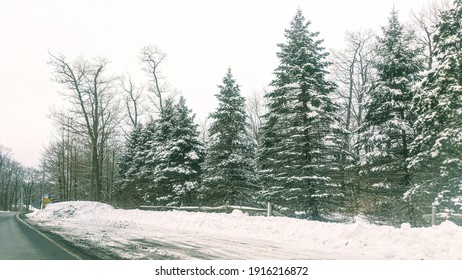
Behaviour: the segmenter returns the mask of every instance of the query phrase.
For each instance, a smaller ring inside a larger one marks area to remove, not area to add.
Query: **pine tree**
[[[184,97],[180,97],[178,104],[173,106],[169,101],[165,103],[163,116],[160,126],[160,131],[163,136],[161,140],[159,137],[160,144],[158,149],[157,156],[159,163],[156,168],[154,179],[157,186],[156,190],[163,189],[166,196],[165,199],[168,205],[183,205],[191,204],[195,199],[196,193],[199,187],[201,171],[200,166],[204,157],[204,149],[203,144],[199,141],[198,136],[197,126],[194,122],[194,117],[186,105]]]
[[[198,139],[197,126],[194,122],[194,117],[186,105],[185,101],[182,96],[177,104],[171,99],[164,100],[163,110],[159,119],[151,119],[146,127],[138,126],[131,134],[127,142],[126,149],[119,163],[120,171],[119,189],[116,194],[122,205],[128,205],[127,200],[130,200],[132,206],[139,206],[141,202],[151,205],[176,205],[189,204],[195,199],[200,180],[201,170],[200,166],[204,157],[204,146]]]
[[[118,164],[119,168],[118,172],[119,178],[114,191],[114,196],[117,203],[125,207],[136,207],[140,205],[142,199],[137,188],[138,183],[137,176],[140,166],[135,161],[137,151],[142,144],[142,133],[144,129],[142,125],[138,125],[133,129],[128,138],[122,155]]]
[[[431,204],[438,206],[440,211],[462,213],[462,181],[460,173],[462,169],[462,0],[456,0],[452,9],[442,13],[434,39],[438,48],[435,52],[436,62],[423,80],[413,101],[413,108],[418,116],[415,125],[417,134],[411,149],[412,156],[409,166],[417,175],[413,185],[406,194],[406,198],[420,207],[421,211],[430,211]]]
[[[223,204],[227,202],[234,204],[248,204],[252,202],[257,191],[254,148],[253,144],[246,128],[245,99],[241,96],[239,87],[233,77],[229,68],[226,75],[223,79],[223,84],[219,86],[219,92],[216,96],[219,102],[217,110],[211,114],[213,122],[209,130],[209,134],[210,140],[207,147],[207,151],[203,168],[203,175],[201,193],[206,204]]]
[[[168,150],[168,146],[172,140],[175,126],[175,111],[174,100],[170,98],[171,99],[164,100],[162,110],[160,113],[160,118],[157,120],[157,124],[153,139],[150,143],[150,151],[148,154],[149,165],[147,167],[149,170],[149,183],[146,190],[145,199],[152,204],[161,205],[169,205],[173,199],[172,186],[168,183],[170,178],[169,178],[167,170],[170,165],[170,155],[172,151]]]
[[[360,130],[359,145],[363,153],[360,160],[361,174],[368,190],[370,201],[365,202],[367,208],[371,209],[372,214],[389,218],[403,218],[402,214],[408,211],[408,218],[413,218],[412,208],[406,207],[402,199],[403,195],[410,183],[411,175],[407,167],[407,161],[409,157],[409,146],[414,137],[413,124],[415,115],[410,108],[411,101],[413,97],[413,87],[420,78],[419,74],[423,69],[423,61],[418,58],[420,50],[412,45],[416,37],[410,32],[406,32],[403,25],[399,22],[397,11],[392,10],[387,26],[382,28],[382,37],[379,38],[376,52],[377,60],[375,64],[378,78],[371,93],[370,101],[366,105],[367,113],[363,126]]]
[[[127,156],[131,157],[130,164],[125,180],[129,180],[134,184],[136,191],[136,196],[141,198],[141,202],[149,204],[153,203],[148,198],[147,191],[151,185],[154,171],[157,161],[153,155],[154,147],[156,147],[157,143],[155,138],[157,129],[157,120],[152,119],[144,126],[139,128],[139,132],[137,136],[136,146],[134,146],[133,150],[134,151]]]
[[[309,216],[314,219],[318,219],[321,212],[330,212],[331,202],[335,201],[334,197],[341,196],[340,185],[336,178],[340,170],[339,161],[340,157],[337,140],[341,138],[335,136],[335,132],[339,130],[335,114],[337,108],[330,98],[335,88],[333,83],[327,81],[326,76],[329,64],[326,60],[328,54],[321,45],[322,41],[317,39],[318,33],[309,31],[310,22],[306,20],[299,9],[290,24],[290,28],[285,31],[286,43],[279,44],[280,50],[277,54],[280,63],[275,72],[275,78],[271,84],[274,89],[266,95],[268,102],[268,112],[265,117],[265,123],[262,129],[262,145],[259,155],[259,165],[264,188],[263,195],[284,210],[302,217]]]
[[[136,207],[144,203],[150,203],[146,194],[148,188],[151,184],[154,171],[157,161],[153,156],[153,147],[157,143],[155,138],[157,127],[156,120],[152,119],[144,126],[140,124],[131,132],[127,141],[125,149],[119,163],[119,175],[118,186],[115,192],[116,199],[120,205],[130,207]]]

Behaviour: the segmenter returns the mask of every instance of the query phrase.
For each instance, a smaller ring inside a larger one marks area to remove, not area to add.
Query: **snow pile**
[[[81,217],[85,219],[92,215],[93,213],[97,213],[100,215],[104,215],[105,212],[115,209],[111,206],[106,204],[94,202],[63,202],[61,203],[53,204],[49,204],[43,211],[39,211],[29,215],[29,217],[34,217],[37,219],[49,220],[64,219],[70,219],[77,218]]]
[[[34,223],[47,228],[72,240],[87,243],[89,247],[99,247],[125,258],[138,259],[162,258],[179,259],[462,259],[462,229],[451,222],[445,222],[439,226],[428,228],[411,228],[409,224],[403,224],[400,228],[372,225],[358,219],[354,224],[336,224],[277,217],[256,217],[237,211],[231,214],[217,213],[194,213],[177,211],[169,212],[156,212],[136,210],[119,210],[105,204],[93,202],[66,202],[49,205],[46,209],[29,214],[29,219]]]

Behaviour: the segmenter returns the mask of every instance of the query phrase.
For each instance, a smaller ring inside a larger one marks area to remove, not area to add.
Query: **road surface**
[[[71,260],[82,259],[78,254],[63,246],[55,242],[50,238],[44,236],[20,221],[17,217],[17,213],[5,212],[0,212],[0,260]]]

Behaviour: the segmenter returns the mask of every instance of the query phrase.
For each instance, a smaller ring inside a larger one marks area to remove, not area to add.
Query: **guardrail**
[[[239,210],[245,212],[255,212],[266,213],[266,216],[270,217],[271,216],[285,216],[280,213],[272,209],[272,205],[268,201],[267,208],[259,208],[243,206],[238,206],[226,204],[222,206],[211,207],[207,206],[181,206],[177,207],[173,206],[146,206],[144,205],[139,207],[140,210],[157,211],[161,211],[176,210],[180,211],[203,212],[224,212],[229,213],[233,210]]]
[[[441,213],[437,213],[437,209],[434,205],[432,208],[432,214],[424,214],[423,217],[425,219],[431,219],[432,223],[432,226],[436,225],[438,219],[439,220],[445,220],[450,219],[462,222],[462,214]]]

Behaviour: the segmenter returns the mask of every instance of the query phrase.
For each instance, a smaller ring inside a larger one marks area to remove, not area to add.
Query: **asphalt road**
[[[82,258],[78,254],[48,238],[39,233],[22,222],[17,219],[17,213],[4,212],[0,212],[0,260],[74,260]]]

